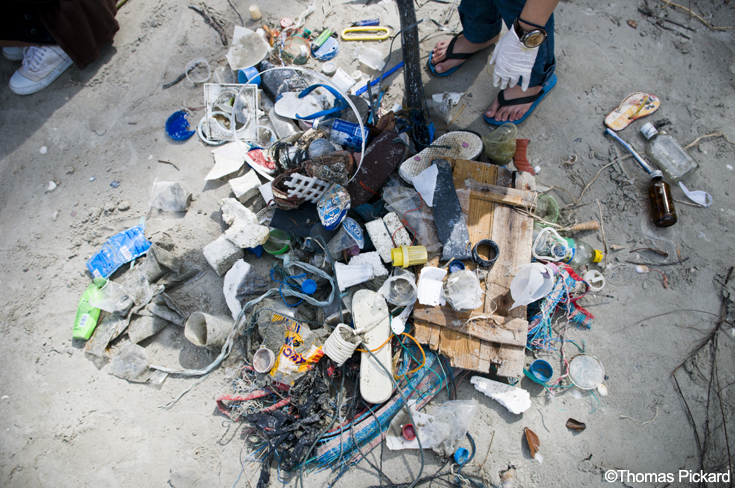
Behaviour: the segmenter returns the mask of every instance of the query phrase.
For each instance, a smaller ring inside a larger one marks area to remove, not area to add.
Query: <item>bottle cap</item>
[[[651,172],[650,175],[651,180],[661,178],[663,178],[663,172],[660,170],[655,170]]]
[[[603,253],[599,250],[593,249],[593,255],[592,262],[594,263],[598,263],[602,261],[603,257]]]
[[[312,295],[316,290],[317,286],[315,281],[311,279],[306,279],[301,285],[302,292],[308,295]]]
[[[647,140],[649,140],[658,133],[658,131],[651,122],[645,124],[641,127],[640,131],[644,136]]]

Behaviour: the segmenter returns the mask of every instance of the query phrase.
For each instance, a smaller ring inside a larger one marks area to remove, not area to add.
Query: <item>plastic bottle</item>
[[[674,138],[664,132],[660,132],[650,123],[646,123],[640,130],[647,140],[645,151],[646,153],[666,176],[670,180],[675,183],[698,169],[699,165]]]
[[[594,263],[598,263],[602,261],[603,255],[602,251],[597,250],[592,246],[584,241],[568,238],[570,253],[564,261],[566,263],[574,267],[577,267]]]
[[[363,137],[358,124],[338,119],[331,119],[327,120],[321,119],[314,120],[313,128],[320,130],[328,134],[331,141],[340,145],[349,147],[356,150],[362,150]],[[364,135],[368,132],[365,130]]]
[[[282,92],[300,92],[308,87],[309,84],[300,73],[292,69],[279,69],[271,71],[263,72],[274,68],[280,68],[267,61],[263,61],[258,64],[257,68],[261,73],[261,87],[268,97],[274,102]]]
[[[73,333],[72,335],[74,339],[88,340],[91,336],[96,327],[100,312],[100,308],[95,308],[90,305],[91,298],[106,284],[107,280],[103,278],[95,278],[92,284],[89,285],[82,295],[77,311],[73,328]]]
[[[649,196],[651,207],[652,217],[655,225],[659,227],[667,227],[673,225],[677,222],[677,217],[669,184],[663,180],[663,173],[660,171],[655,171],[651,173],[651,182],[649,188]]]

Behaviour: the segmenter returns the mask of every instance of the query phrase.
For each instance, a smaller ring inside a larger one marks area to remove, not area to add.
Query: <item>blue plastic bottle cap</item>
[[[457,463],[461,465],[467,462],[467,461],[469,457],[469,451],[465,448],[461,448],[460,446],[454,454],[454,458]]]
[[[529,370],[532,375],[541,382],[544,383],[548,382],[553,374],[553,369],[550,364],[546,360],[538,359],[533,361],[529,367]]]
[[[315,281],[311,279],[308,279],[303,282],[301,286],[302,292],[308,295],[312,295],[316,290],[317,286]]]
[[[464,270],[465,268],[464,264],[460,261],[454,261],[448,266],[449,273],[455,273],[453,272]]]

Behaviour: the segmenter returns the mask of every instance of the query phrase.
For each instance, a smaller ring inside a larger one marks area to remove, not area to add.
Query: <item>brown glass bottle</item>
[[[649,196],[653,221],[656,226],[661,227],[667,227],[673,225],[677,222],[677,217],[669,184],[665,182],[661,171],[653,171],[651,174],[651,182],[649,188]]]

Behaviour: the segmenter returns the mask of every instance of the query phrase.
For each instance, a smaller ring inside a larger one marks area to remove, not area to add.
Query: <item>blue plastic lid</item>
[[[302,292],[308,295],[312,295],[316,290],[317,286],[315,281],[311,279],[306,279],[301,285]]]
[[[460,261],[454,261],[448,266],[449,273],[455,273],[453,272],[464,270],[465,268],[464,264]]]
[[[454,454],[454,458],[457,463],[461,465],[462,464],[466,463],[469,457],[469,451],[465,448],[460,447],[457,450]]]

